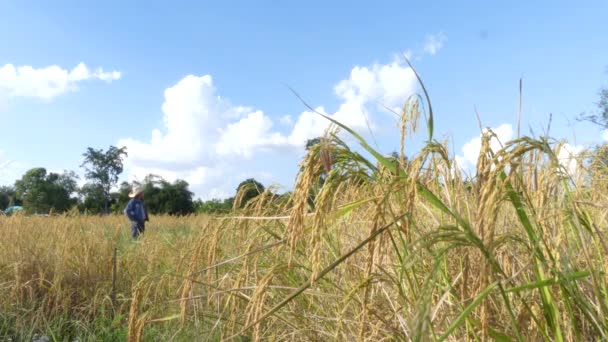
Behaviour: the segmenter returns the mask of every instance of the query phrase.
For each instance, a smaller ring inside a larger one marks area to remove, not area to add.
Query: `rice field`
[[[434,140],[431,104],[426,102],[428,144],[413,157],[406,159],[402,147],[418,125],[419,101],[409,101],[400,117],[401,155],[388,158],[371,147],[361,136],[337,122],[303,160],[289,201],[279,203],[269,191],[248,204],[246,209],[224,216],[153,217],[143,237],[135,243],[130,239],[127,219],[119,216],[3,217],[0,221],[0,340],[28,340],[38,333],[59,341],[88,340],[169,341],[263,340],[280,341],[391,341],[396,340],[429,341],[497,340],[502,341],[587,341],[608,339],[608,303],[606,269],[607,196],[606,169],[601,156],[590,153],[579,155],[577,171],[571,175],[557,157],[562,144],[547,137],[522,137],[504,144],[495,152],[489,146],[494,133],[485,130],[476,170],[466,179],[457,169],[447,145]],[[360,147],[349,146],[339,137],[350,136]],[[116,248],[116,278],[113,286],[113,256]]]

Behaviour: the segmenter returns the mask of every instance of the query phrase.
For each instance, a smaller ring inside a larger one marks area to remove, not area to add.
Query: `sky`
[[[317,1],[295,2],[247,1],[101,2],[63,1],[0,1],[0,184],[11,184],[30,168],[43,167],[50,171],[74,170],[82,176],[82,155],[88,147],[126,146],[128,153],[122,180],[140,180],[150,172],[170,180],[185,179],[198,199],[223,198],[233,195],[239,182],[251,177],[284,191],[292,188],[306,140],[321,135],[329,122],[308,110],[289,88],[294,89],[308,104],[359,131],[386,155],[400,148],[396,117],[385,108],[400,109],[410,95],[421,92],[414,74],[404,61],[406,55],[419,73],[431,97],[435,118],[436,139],[448,139],[451,152],[464,170],[473,168],[478,154],[480,132],[475,113],[505,141],[516,136],[520,77],[523,81],[521,134],[542,134],[552,113],[551,136],[567,140],[569,154],[603,142],[605,134],[596,126],[575,120],[582,113],[594,113],[600,87],[608,86],[608,27],[605,23],[608,1],[514,1],[497,3],[485,1]],[[424,130],[406,143],[406,153],[415,155],[424,137]]]

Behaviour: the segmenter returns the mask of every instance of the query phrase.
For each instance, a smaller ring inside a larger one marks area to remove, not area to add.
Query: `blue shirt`
[[[144,222],[148,216],[143,201],[137,198],[132,198],[129,202],[124,210],[124,214],[132,221],[140,222]]]

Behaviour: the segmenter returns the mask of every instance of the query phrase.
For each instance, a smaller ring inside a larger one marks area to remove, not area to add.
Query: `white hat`
[[[129,195],[130,198],[133,198],[137,196],[138,194],[143,193],[144,189],[140,186],[136,185],[137,186],[134,186],[130,194]]]

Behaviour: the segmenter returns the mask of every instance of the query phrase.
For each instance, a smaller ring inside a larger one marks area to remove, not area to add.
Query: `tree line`
[[[27,171],[12,185],[0,186],[0,211],[12,206],[21,206],[27,214],[41,214],[64,213],[68,211],[91,214],[121,213],[128,202],[133,185],[126,182],[118,183],[119,177],[123,170],[123,160],[127,155],[126,147],[118,148],[111,145],[107,150],[88,148],[83,155],[82,166],[87,183],[79,187],[77,174],[71,170],[62,173],[50,172],[42,167],[33,168]],[[226,213],[233,209],[234,197],[225,199],[195,200],[187,182],[180,179],[170,182],[159,176],[150,174],[137,184],[143,187],[146,206],[149,212],[155,214],[184,215],[195,213]],[[244,189],[242,205],[266,190],[263,185],[254,179],[246,179],[236,189],[235,194]]]

